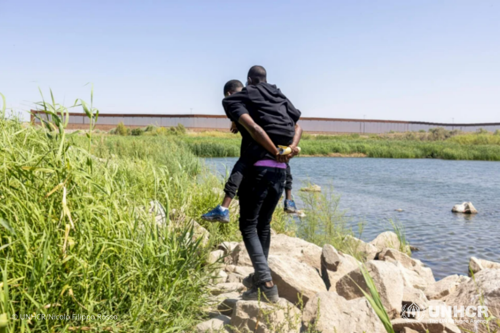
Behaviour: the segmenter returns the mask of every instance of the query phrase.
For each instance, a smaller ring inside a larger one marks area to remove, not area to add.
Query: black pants
[[[248,162],[240,157],[233,168],[229,178],[225,185],[224,191],[228,197],[234,198],[238,189],[239,188],[247,170],[251,168],[254,162]],[[292,184],[293,180],[289,164],[287,164],[286,173],[286,180],[285,189],[290,190],[292,189]]]
[[[267,260],[268,258],[271,239],[270,223],[272,218],[273,213],[283,193],[286,176],[286,169],[263,167],[253,167],[248,171],[248,175],[244,178],[238,193],[240,200],[240,216],[239,225],[243,240],[253,265],[257,283],[261,283],[271,281],[272,279]]]

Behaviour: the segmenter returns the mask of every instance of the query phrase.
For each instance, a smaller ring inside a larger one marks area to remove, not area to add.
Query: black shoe
[[[255,275],[254,273],[250,273],[249,275],[242,280],[242,284],[248,289],[254,288],[253,287],[256,283],[255,279]]]
[[[257,286],[254,285],[251,289],[247,291],[242,294],[242,300],[259,300],[263,302],[275,303],[279,301],[278,289],[276,285],[270,288],[266,287],[264,283]]]

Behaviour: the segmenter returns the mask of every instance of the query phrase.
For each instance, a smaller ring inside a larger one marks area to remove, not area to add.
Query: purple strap
[[[286,163],[282,163],[272,160],[260,160],[255,163],[254,166],[265,167],[278,168],[282,169],[286,169]]]

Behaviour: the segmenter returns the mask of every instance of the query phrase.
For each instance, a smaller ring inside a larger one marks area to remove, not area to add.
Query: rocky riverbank
[[[210,253],[209,262],[220,264],[220,269],[213,281],[211,303],[206,311],[211,319],[196,326],[197,332],[270,332],[380,333],[388,332],[365,296],[370,293],[360,267],[365,267],[373,280],[394,332],[422,332],[436,333],[487,332],[484,315],[500,317],[500,264],[475,258],[470,258],[470,267],[473,277],[452,275],[436,282],[432,271],[421,262],[400,251],[401,245],[396,234],[385,231],[372,241],[367,243],[355,238],[347,240],[356,243],[363,256],[361,261],[326,244],[323,248],[300,239],[280,234],[273,235],[269,260],[273,280],[278,287],[281,299],[277,304],[241,300],[240,295],[245,289],[241,282],[243,278],[253,271],[250,260],[243,243],[226,242],[219,245],[218,249]],[[493,333],[498,327],[498,321],[492,319],[488,324]]]

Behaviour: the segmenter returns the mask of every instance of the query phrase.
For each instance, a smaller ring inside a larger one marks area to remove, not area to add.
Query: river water
[[[361,237],[365,241],[371,240],[381,232],[392,229],[388,219],[394,220],[405,226],[407,240],[413,245],[420,247],[420,251],[413,253],[413,257],[421,260],[433,270],[436,280],[451,274],[467,274],[468,260],[472,256],[500,262],[500,162],[466,161],[450,161],[430,159],[330,158],[326,157],[294,158],[290,164],[294,181],[294,196],[298,200],[298,191],[304,183],[310,182],[325,187],[333,185],[336,193],[341,195],[340,204],[341,208],[346,209],[356,231],[358,222],[363,221],[365,225]],[[216,172],[222,175],[234,165],[236,158],[214,158],[205,160]],[[471,200],[479,213],[473,216],[451,213],[452,205]],[[400,208],[404,212],[396,212]]]

